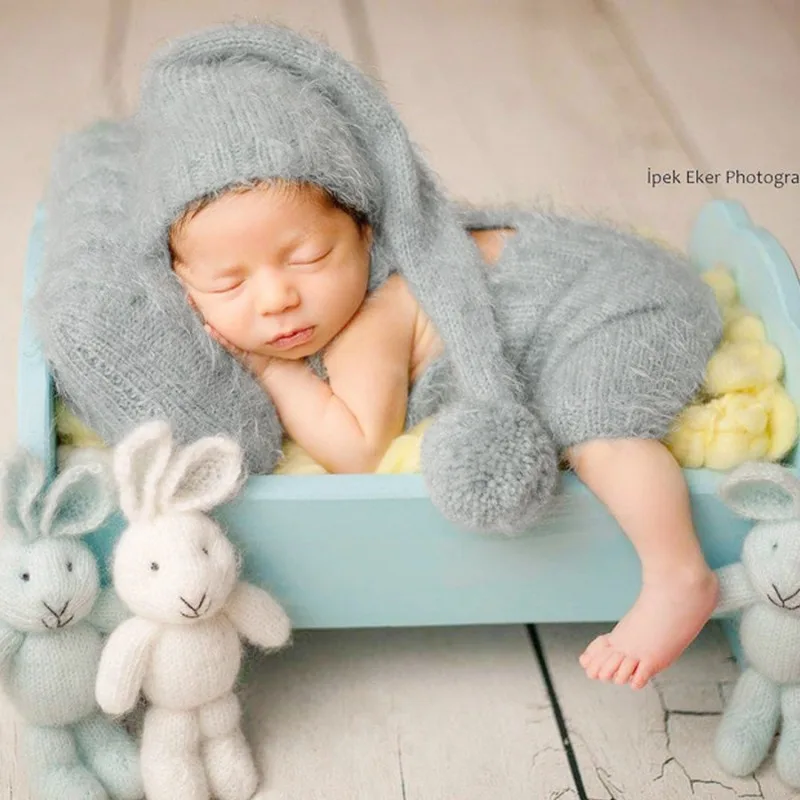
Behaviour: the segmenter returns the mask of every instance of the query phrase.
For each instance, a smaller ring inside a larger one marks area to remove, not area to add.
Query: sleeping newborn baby
[[[330,472],[372,472],[392,440],[404,431],[410,388],[443,351],[443,343],[403,277],[394,273],[375,291],[368,293],[372,229],[362,214],[344,206],[318,185],[265,180],[192,203],[169,230],[174,269],[210,335],[244,363],[273,400],[286,432]],[[669,664],[698,632],[715,606],[718,588],[694,537],[686,488],[679,468],[664,446],[652,438],[586,440],[568,448],[565,454],[581,479],[600,497],[630,536],[642,560],[644,584],[636,605],[611,633],[593,642],[581,659],[591,677],[642,686],[657,671]],[[472,234],[486,261],[498,260],[498,232],[483,230]],[[307,358],[322,354],[322,375],[309,366]]]
[[[697,542],[683,473],[660,440],[701,385],[705,366],[722,333],[715,297],[678,254],[610,226],[546,213],[459,208],[443,193],[380,90],[333,51],[281,27],[237,24],[178,40],[156,56],[147,69],[136,118],[78,143],[82,158],[62,156],[63,173],[79,162],[71,183],[62,175],[51,203],[49,269],[39,302],[40,334],[63,396],[106,441],[114,441],[140,420],[160,415],[185,439],[223,430],[240,439],[255,472],[274,467],[285,432],[331,472],[372,472],[393,439],[416,420],[435,415],[422,443],[422,467],[432,502],[449,520],[463,527],[509,534],[527,531],[552,510],[562,456],[614,516],[641,558],[643,583],[636,603],[611,632],[592,642],[580,659],[590,677],[641,686],[676,659],[701,629],[715,606],[718,587]]]
[[[173,266],[193,307],[200,313],[211,336],[246,365],[273,400],[287,434],[304,447],[317,463],[334,473],[373,473],[392,441],[405,430],[409,390],[443,350],[441,339],[402,277],[393,273],[377,290],[368,294],[372,231],[363,214],[344,206],[318,185],[273,181],[232,189],[216,199],[205,198],[192,204],[169,230]],[[497,261],[503,235],[514,231],[472,230],[486,261]],[[306,359],[324,352],[325,379],[308,368]]]

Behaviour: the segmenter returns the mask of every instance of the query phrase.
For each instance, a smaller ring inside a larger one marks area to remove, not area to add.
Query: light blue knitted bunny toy
[[[735,470],[721,483],[720,494],[724,502],[737,514],[757,522],[744,540],[741,561],[718,570],[721,591],[718,611],[726,612],[743,609],[740,630],[741,644],[747,666],[737,683],[718,730],[715,746],[716,756],[722,767],[731,774],[742,776],[751,773],[764,761],[780,721],[781,733],[775,755],[777,771],[783,782],[800,789],[800,480],[785,468],[775,464],[749,463]]]
[[[107,471],[98,462],[76,461],[61,473],[47,491],[44,465],[24,452],[4,464],[0,479],[3,519],[0,535],[0,674],[7,693],[27,723],[25,734],[32,797],[36,800],[139,800],[143,795],[137,748],[124,729],[101,712],[93,694],[104,634],[110,632],[126,616],[112,591],[101,591],[97,566],[93,554],[79,538],[99,526],[112,511],[115,498]]]

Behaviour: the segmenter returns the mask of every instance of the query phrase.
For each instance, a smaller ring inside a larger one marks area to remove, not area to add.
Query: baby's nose
[[[299,294],[291,281],[285,279],[267,275],[259,275],[255,285],[257,311],[263,315],[280,313],[295,307],[299,302]]]

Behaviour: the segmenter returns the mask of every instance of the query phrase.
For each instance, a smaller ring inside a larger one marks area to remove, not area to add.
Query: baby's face
[[[244,351],[288,359],[302,359],[324,348],[351,320],[366,296],[369,276],[371,235],[344,212],[329,205],[312,190],[289,194],[264,186],[248,192],[225,194],[192,217],[173,240],[174,269],[205,321],[233,345]]]

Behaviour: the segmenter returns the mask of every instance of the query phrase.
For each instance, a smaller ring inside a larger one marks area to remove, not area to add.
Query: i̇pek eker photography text
[[[736,169],[715,172],[695,169],[659,171],[647,168],[647,183],[652,187],[672,185],[715,185],[719,184],[747,186],[752,185],[764,185],[779,189],[789,186],[800,186],[800,172],[794,171],[776,171],[772,172],[758,171],[747,171]]]

